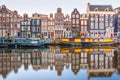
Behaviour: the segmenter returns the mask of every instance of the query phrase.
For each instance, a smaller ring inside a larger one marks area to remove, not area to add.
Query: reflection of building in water
[[[12,52],[11,54],[12,51],[10,50],[0,50],[0,75],[1,73],[4,78],[5,78],[8,73],[12,70],[14,70],[15,73],[19,72],[18,71],[18,69],[21,65],[21,58],[20,54],[15,54],[13,50],[13,54]]]
[[[80,53],[72,53],[71,60],[71,64],[72,72],[73,70],[74,74],[77,74],[80,69],[80,65],[79,67],[80,63]]]
[[[56,70],[59,76],[62,75],[62,71],[65,69],[67,69],[71,68],[71,69],[75,75],[76,74],[83,68],[87,69],[87,70],[89,77],[98,76],[110,76],[115,70],[117,66],[119,74],[120,72],[120,52],[118,48],[117,51],[113,51],[115,50],[110,48],[96,49],[98,48],[92,49],[63,49],[65,50],[55,47],[50,47],[50,49],[48,50],[29,49],[24,49],[6,50],[0,50],[0,74],[5,78],[8,73],[13,70],[13,71],[17,73],[18,69],[23,63],[25,71],[26,70],[28,70],[29,64],[32,64],[32,66],[34,70],[43,69],[48,69],[49,66],[50,68],[50,70]],[[71,67],[70,65],[71,63]]]
[[[53,56],[55,56],[55,69],[57,70],[59,77],[62,73],[63,68],[64,70],[64,56],[66,56],[66,54],[58,53],[57,53]]]
[[[114,52],[113,54],[114,50],[112,49],[106,49],[106,51],[103,49],[97,49],[95,50],[91,53],[89,57],[90,57],[89,68],[88,73],[90,77],[93,76],[109,76],[115,71],[115,67],[114,64],[116,64],[112,61],[114,61]]]
[[[48,69],[48,60],[49,50],[43,50],[41,53],[41,69]]]
[[[54,53],[55,49],[54,47],[50,47],[50,51],[48,53],[48,65],[50,65],[50,70],[53,70],[55,60],[54,59],[54,55],[55,51]]]
[[[70,68],[71,60],[71,53],[63,53],[67,55],[65,56],[64,57],[64,62],[66,69],[69,69]],[[61,54],[62,54],[62,53],[61,52]]]
[[[32,53],[28,50],[29,51],[25,50],[19,50],[19,53],[21,53],[21,56],[22,64],[24,64],[24,69],[27,70],[29,65],[30,63],[31,65],[31,54],[29,53]]]
[[[72,53],[71,60],[72,58],[71,62],[71,66],[72,70],[74,73],[75,74],[77,74],[79,72],[80,68],[88,68],[88,62],[89,58],[88,57],[88,53],[83,51],[82,53],[81,50],[82,49],[74,49],[74,53]]]
[[[41,68],[41,52],[36,50],[35,49],[31,55],[31,62],[33,69],[37,70]]]
[[[87,52],[81,52],[80,57],[80,68],[88,68],[89,56],[88,57],[89,53]]]
[[[117,66],[118,72],[120,75],[120,45],[117,51]]]
[[[21,54],[16,54],[14,50],[13,50],[10,57],[11,59],[11,70],[12,68],[15,72],[16,74],[18,71],[18,69],[21,65]]]
[[[6,76],[11,70],[11,57],[10,59],[11,54],[8,53],[4,54],[6,52],[1,50],[0,53],[0,74],[2,74],[3,78],[6,78]]]

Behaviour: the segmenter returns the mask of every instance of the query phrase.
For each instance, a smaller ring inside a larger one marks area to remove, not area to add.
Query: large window
[[[113,19],[113,15],[110,15],[109,23],[111,27],[112,25]]]
[[[75,19],[73,19],[72,22],[72,24],[75,24]]]
[[[28,25],[30,25],[30,22],[28,22]]]
[[[38,18],[37,23],[37,25],[40,25],[40,20]]]
[[[44,22],[41,22],[41,26],[44,26]]]
[[[22,26],[22,31],[24,31],[24,26]]]
[[[27,25],[27,21],[26,22],[25,20],[24,25]]]
[[[30,26],[28,26],[28,31],[30,31]]]
[[[79,18],[79,14],[78,15],[77,13],[76,18]]]
[[[79,19],[77,19],[76,22],[76,24],[79,24]]]
[[[85,31],[82,29],[85,27],[81,26],[81,31]]]
[[[91,29],[94,29],[94,22],[91,22]]]
[[[36,25],[37,24],[36,19],[33,19],[32,21],[32,25]]]
[[[32,25],[40,25],[40,20],[38,19],[33,19],[32,21]]]
[[[32,27],[32,31],[35,32],[35,27]]]
[[[108,27],[108,15],[105,15],[105,27]]]
[[[87,21],[84,21],[84,24],[87,25]]]
[[[72,18],[75,18],[75,14],[74,15],[73,13]]]
[[[98,29],[98,22],[96,22],[95,25],[95,29]]]
[[[83,25],[83,19],[81,22],[81,25]]]
[[[100,22],[100,29],[104,29],[104,22]]]

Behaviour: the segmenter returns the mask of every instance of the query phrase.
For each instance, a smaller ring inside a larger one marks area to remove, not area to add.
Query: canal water
[[[88,48],[78,47],[58,47],[60,46],[52,47],[54,46],[46,48],[38,49],[0,49],[0,80],[120,80],[120,51],[119,47],[115,47],[109,46],[105,47],[92,47]]]

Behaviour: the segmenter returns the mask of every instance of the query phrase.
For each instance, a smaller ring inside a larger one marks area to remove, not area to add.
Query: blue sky
[[[91,4],[96,5],[94,4],[101,5],[112,5],[114,9],[115,8],[120,6],[120,0],[0,0],[0,5],[4,5],[2,4],[7,5],[5,6],[12,10],[17,10],[19,14],[28,13],[30,15],[33,13],[37,12],[38,13],[45,13],[43,14],[55,13],[57,8],[59,7],[62,8],[63,13],[67,14],[66,13],[72,14],[71,13],[75,7],[76,8],[78,9],[80,13],[85,13],[86,11],[87,3],[89,2]]]

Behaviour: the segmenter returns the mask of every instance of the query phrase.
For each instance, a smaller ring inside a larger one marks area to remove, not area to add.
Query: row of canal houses
[[[111,5],[91,5],[89,2],[87,5],[86,13],[84,14],[80,14],[80,13],[76,8],[72,11],[70,15],[68,14],[64,15],[61,8],[57,8],[57,11],[53,14],[54,13],[50,13],[50,15],[45,14],[33,13],[31,17],[26,13],[21,16],[16,12],[18,11],[12,11],[5,7],[7,6],[3,5],[0,8],[0,36],[3,37],[8,36],[8,34],[14,37],[24,37],[22,38],[34,37],[32,38],[38,37],[46,39],[57,39],[65,37],[66,38],[77,37],[81,36],[82,37],[90,37],[97,38],[112,37],[116,36],[115,34],[120,31],[120,7],[113,9]]]

